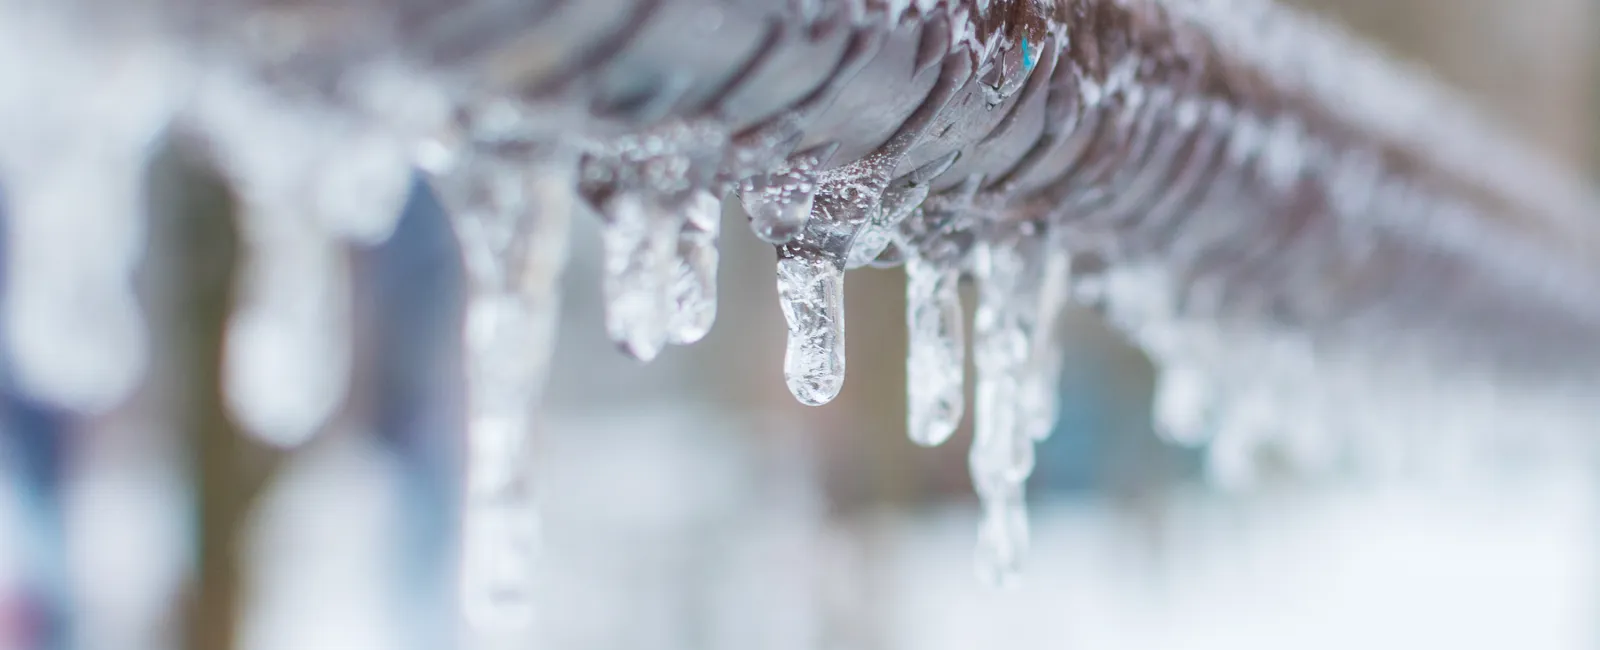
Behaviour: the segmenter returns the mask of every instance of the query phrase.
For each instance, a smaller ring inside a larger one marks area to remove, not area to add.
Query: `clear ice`
[[[608,334],[625,352],[644,362],[652,361],[668,343],[687,344],[706,336],[715,320],[717,251],[721,198],[710,189],[716,185],[728,136],[726,129],[711,121],[693,122],[673,121],[642,134],[616,138],[589,155],[582,167],[581,186],[586,198],[600,213],[605,223],[602,235],[605,260],[603,286]]]
[[[738,182],[737,195],[750,220],[751,231],[761,240],[774,244],[784,244],[798,236],[804,229],[810,217],[819,182],[818,171],[836,147],[826,146],[795,154],[778,171],[753,176]]]
[[[709,333],[716,319],[717,305],[718,236],[720,227],[721,203],[711,192],[700,191],[689,200],[678,242],[678,271],[672,289],[675,309],[669,320],[668,341],[676,345],[687,345],[697,342]]]
[[[832,401],[842,387],[845,373],[843,280],[845,268],[855,238],[874,212],[894,163],[889,157],[876,154],[845,167],[825,172],[806,227],[797,237],[779,248],[778,277],[779,300],[789,328],[785,360],[785,379],[791,391],[803,404],[820,405]]]
[[[1025,276],[1032,285],[1026,288],[1032,302],[1028,305],[1032,318],[1028,357],[1018,396],[1021,423],[1031,440],[1040,441],[1047,439],[1053,430],[1058,413],[1060,376],[1062,372],[1064,350],[1059,338],[1057,322],[1066,305],[1069,294],[1070,259],[1064,247],[1058,242],[1047,239],[1043,241],[1017,242],[1017,246],[1026,253],[1029,265]]]
[[[843,286],[844,270],[840,264],[820,256],[801,254],[779,259],[777,266],[777,283],[780,302],[789,331],[784,364],[785,379],[792,394],[801,402],[808,405],[822,405],[831,401],[840,393],[845,377],[845,346]]]
[[[674,305],[670,302],[679,272],[680,224],[678,216],[651,202],[642,193],[622,193],[600,207],[606,223],[601,233],[605,257],[603,287],[606,303],[606,325],[609,336],[627,353],[644,363],[653,360],[667,344],[672,323]]]

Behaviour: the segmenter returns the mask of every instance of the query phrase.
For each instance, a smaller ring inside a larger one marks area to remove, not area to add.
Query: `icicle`
[[[291,446],[309,439],[336,410],[346,394],[351,360],[351,323],[348,269],[340,245],[316,227],[258,196],[240,212],[240,226],[249,245],[240,277],[240,304],[230,322],[226,344],[224,384],[229,407],[245,428],[272,444]]]
[[[929,209],[918,207],[897,225],[894,244],[879,259],[892,255],[903,259],[906,270],[908,339],[907,376],[908,430],[912,441],[928,447],[944,443],[958,426],[964,407],[964,334],[958,285],[967,250],[962,238],[951,232],[959,213],[977,187],[978,179],[968,179],[955,193],[944,195]],[[892,188],[884,203],[892,206],[891,197],[924,185],[948,165],[923,168],[935,172],[913,183]],[[926,196],[925,190],[910,195],[920,204]]]
[[[941,69],[940,78],[920,106],[881,147],[856,162],[821,173],[810,219],[799,235],[779,248],[779,274],[780,301],[790,328],[785,370],[789,386],[801,402],[814,405],[831,401],[842,385],[844,369],[843,272],[850,258],[853,244],[869,221],[881,212],[881,205],[896,167],[927,130],[953,95],[970,77],[971,57],[953,55]]]
[[[605,259],[603,287],[606,303],[606,323],[608,334],[623,350],[642,362],[654,360],[666,343],[672,328],[673,306],[669,303],[679,271],[678,252],[681,227],[678,216],[651,203],[643,194],[630,192],[614,196],[601,209],[606,222],[602,235]]]
[[[295,445],[311,437],[332,415],[346,395],[351,360],[349,276],[338,234],[358,235],[370,240],[383,235],[397,215],[407,188],[408,166],[400,148],[385,147],[386,137],[371,131],[372,143],[344,135],[349,124],[329,112],[282,102],[235,71],[215,70],[202,79],[193,109],[195,122],[214,146],[218,163],[240,194],[240,229],[246,248],[240,276],[240,304],[229,325],[224,373],[227,403],[245,429],[275,445]]]
[[[997,586],[1011,583],[1027,540],[1018,538],[1015,533],[1026,530],[1025,512],[1021,510],[1025,481],[1032,471],[1034,460],[1033,443],[1024,427],[1019,399],[1029,345],[1028,334],[1018,314],[1028,296],[1018,295],[1026,263],[1015,246],[1003,241],[980,244],[975,251],[974,266],[979,282],[979,302],[974,323],[973,355],[977,371],[974,438],[969,456],[969,469],[985,515],[978,554],[979,575]]]
[[[963,316],[958,289],[960,270],[952,265],[942,265],[913,256],[906,261],[908,340],[907,371],[909,436],[917,444],[930,447],[940,445],[952,435],[959,424],[964,407],[964,347]]]
[[[534,497],[529,437],[535,410],[545,383],[559,315],[559,278],[566,256],[574,168],[565,157],[546,152],[550,157],[529,162],[483,152],[469,152],[458,167],[435,181],[459,236],[470,282],[465,338],[468,393],[468,471],[461,582],[464,611],[476,632],[505,643],[523,640],[533,615],[534,571],[539,543],[539,519]]]
[[[64,406],[96,411],[111,406],[135,385],[146,363],[143,321],[132,291],[131,274],[143,247],[144,215],[140,212],[141,158],[131,151],[110,160],[72,159],[72,154],[57,151],[55,165],[35,159],[39,175],[6,173],[8,228],[6,341],[22,388],[35,396]]]
[[[805,405],[820,405],[832,401],[842,387],[845,372],[843,278],[851,244],[877,204],[894,161],[876,154],[846,167],[827,172],[813,206],[813,213],[801,234],[779,249],[778,276],[779,297],[789,328],[785,362],[785,379],[792,393]]]
[[[728,140],[726,126],[714,121],[672,121],[642,133],[625,135],[596,148],[583,161],[580,189],[587,201],[599,210],[606,224],[602,235],[605,259],[604,288],[608,334],[623,350],[642,362],[652,361],[668,342],[690,343],[706,335],[715,317],[715,278],[718,199],[706,189],[714,186]]]
[[[678,241],[678,274],[672,290],[676,308],[670,319],[668,336],[669,342],[679,345],[693,344],[710,332],[716,318],[717,302],[718,235],[720,226],[721,203],[711,192],[697,192],[688,202],[686,217]]]
[[[973,253],[973,271],[979,283],[979,302],[975,318],[974,359],[977,370],[974,442],[968,459],[974,484],[985,512],[978,556],[980,575],[993,584],[1010,585],[1027,546],[1027,526],[1024,505],[1025,483],[1034,466],[1034,442],[1047,436],[1055,421],[1061,349],[1055,340],[1054,324],[1069,292],[1067,256],[1056,243],[1041,235],[1033,223],[1008,223],[1000,226],[1004,231],[979,244]]]
[[[1058,413],[1059,381],[1062,370],[1064,350],[1057,331],[1057,323],[1066,303],[1070,289],[1070,260],[1063,247],[1054,240],[1035,237],[1019,244],[1027,262],[1022,290],[1030,302],[1026,306],[1024,327],[1029,328],[1029,356],[1018,394],[1021,424],[1031,440],[1042,441],[1048,438],[1054,427]]]
[[[837,396],[843,384],[845,373],[845,358],[843,286],[844,270],[838,263],[820,256],[801,253],[779,259],[777,266],[778,292],[789,332],[784,365],[786,383],[797,399],[808,406],[826,404]]]
[[[179,99],[178,67],[157,44],[97,21],[77,22],[74,13],[47,3],[0,3],[0,138],[0,167],[7,235],[4,339],[21,390],[64,407],[96,411],[112,406],[136,385],[147,360],[143,324],[130,278],[144,251],[143,177],[147,151],[169,120]]]

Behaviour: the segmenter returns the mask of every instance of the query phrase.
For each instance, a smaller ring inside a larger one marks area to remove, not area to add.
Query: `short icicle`
[[[644,363],[653,360],[669,342],[685,344],[697,341],[708,332],[715,317],[715,277],[719,199],[707,189],[713,186],[728,133],[716,123],[700,121],[670,121],[642,134],[627,135],[593,147],[582,163],[579,192],[603,217],[604,283],[607,333],[622,350]]]
[[[605,223],[602,232],[604,255],[604,273],[602,287],[606,305],[605,319],[608,335],[623,350],[641,362],[651,362],[667,344],[673,305],[668,302],[679,271],[680,220],[642,193],[630,192],[616,195],[600,207]]]
[[[942,194],[932,202],[915,207],[907,217],[898,221],[892,245],[873,264],[878,267],[897,260],[905,266],[907,289],[908,354],[907,359],[907,424],[910,440],[922,446],[937,446],[947,440],[958,426],[964,409],[964,317],[958,285],[970,251],[970,240],[964,231],[969,186],[975,186],[975,179],[954,192]],[[919,204],[928,196],[924,190],[917,199]]]
[[[146,222],[144,191],[147,155],[180,105],[185,82],[167,48],[143,34],[98,29],[78,34],[69,12],[52,11],[60,3],[0,3],[0,127],[0,211],[5,221],[4,320],[0,328],[14,388],[46,402],[92,415],[115,406],[139,384],[148,360],[145,324],[134,289],[135,272],[144,254]]]
[[[675,310],[668,321],[668,342],[677,345],[693,344],[707,335],[713,327],[717,312],[717,272],[719,259],[718,240],[720,226],[721,202],[709,191],[698,191],[689,200],[677,243],[678,271],[670,291]]]
[[[778,248],[778,281],[780,304],[789,326],[785,365],[786,382],[798,400],[809,405],[825,404],[837,396],[843,382],[845,372],[843,278],[855,241],[872,218],[879,213],[896,168],[931,125],[939,113],[971,75],[971,58],[960,54],[947,59],[937,82],[916,110],[885,143],[860,160],[821,173],[809,220],[799,234]]]
[[[778,292],[789,332],[784,365],[785,377],[789,389],[801,403],[814,406],[828,403],[838,395],[844,382],[845,364],[843,283],[844,270],[838,263],[821,256],[797,253],[780,259],[777,266]]]

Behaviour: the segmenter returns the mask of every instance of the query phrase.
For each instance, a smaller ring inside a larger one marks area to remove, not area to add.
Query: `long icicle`
[[[566,260],[574,167],[562,156],[549,152],[541,160],[512,159],[476,150],[437,183],[456,228],[471,281],[465,335],[468,400],[468,461],[461,572],[462,606],[474,638],[473,648],[507,648],[525,645],[534,617],[534,574],[539,544],[539,517],[534,496],[530,444],[533,416],[545,383],[559,315],[559,276]]]
[[[1024,484],[1034,465],[1033,443],[1020,424],[1017,398],[1028,345],[1025,331],[1017,320],[1018,287],[1024,263],[1017,249],[1002,244],[985,242],[975,249],[974,271],[979,283],[979,300],[974,322],[973,354],[977,371],[974,438],[969,455],[969,471],[984,511],[976,560],[979,577],[992,584],[1006,586],[1014,583],[1027,547],[1027,526],[1024,508]]]
[[[1056,383],[1061,349],[1054,339],[1054,323],[1066,297],[1068,268],[1062,252],[1032,233],[1033,224],[1024,224],[975,247],[972,270],[979,283],[979,301],[974,324],[974,357],[977,373],[974,440],[969,457],[970,472],[984,510],[977,557],[979,575],[992,584],[1008,586],[1014,583],[1029,542],[1024,486],[1034,467],[1034,442],[1048,433],[1056,414]]]

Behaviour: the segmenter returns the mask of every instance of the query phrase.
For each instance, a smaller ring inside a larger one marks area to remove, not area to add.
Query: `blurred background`
[[[1549,458],[1533,464],[1463,464],[1428,449],[1426,431],[1402,432],[1420,443],[1383,462],[1302,472],[1261,449],[1249,483],[1209,480],[1204,453],[1158,440],[1149,423],[1153,368],[1089,313],[1071,313],[1062,416],[1029,485],[1035,539],[1021,587],[998,592],[973,579],[971,553],[979,514],[966,473],[967,429],[940,449],[922,450],[905,439],[903,280],[900,271],[852,272],[848,289],[850,376],[840,400],[818,409],[796,405],[782,382],[783,327],[766,246],[745,235],[744,216],[726,207],[719,323],[706,341],[641,366],[613,350],[601,323],[597,221],[578,218],[559,343],[537,443],[542,531],[540,618],[528,647],[575,649],[942,649],[1471,648],[1574,649],[1600,647],[1600,477],[1588,458]],[[357,283],[357,373],[344,413],[312,442],[288,452],[186,434],[220,413],[181,399],[183,381],[156,381],[122,408],[94,419],[41,407],[7,390],[0,400],[0,649],[173,649],[198,623],[183,616],[194,593],[232,594],[238,647],[254,650],[440,649],[457,644],[454,565],[461,466],[460,260],[435,198],[419,183],[393,240],[350,256]],[[1585,169],[1594,150],[1596,8],[1590,0],[1305,0],[1426,65],[1552,154]],[[195,378],[206,348],[185,337],[185,318],[208,307],[199,299],[167,309],[156,376]],[[196,539],[219,536],[236,544],[241,561],[215,584],[196,585]],[[154,253],[143,274],[152,286],[217,261]],[[166,161],[151,183],[194,182],[181,162]],[[227,209],[220,191],[195,209]]]

